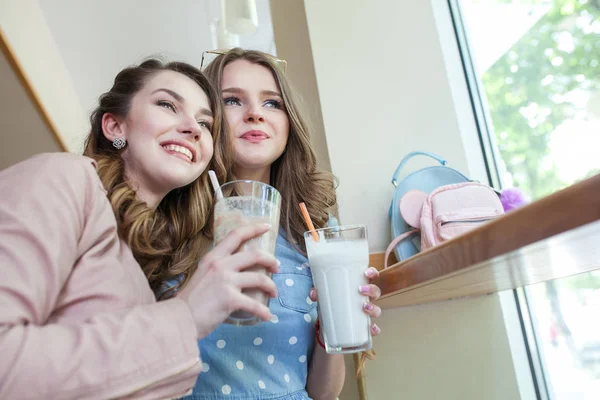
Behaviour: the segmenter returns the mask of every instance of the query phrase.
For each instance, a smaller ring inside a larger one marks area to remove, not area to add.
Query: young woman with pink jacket
[[[271,318],[269,309],[241,293],[241,288],[254,287],[276,296],[275,284],[263,274],[243,270],[258,263],[275,273],[278,269],[276,258],[256,251],[236,252],[242,242],[269,230],[260,224],[237,230],[198,261],[211,244],[210,224],[211,196],[205,171],[215,152],[211,167],[224,176],[221,154],[227,150],[218,146],[223,119],[219,96],[198,69],[183,63],[163,64],[155,59],[124,70],[118,74],[110,91],[102,95],[91,119],[92,128],[83,156],[61,153],[39,155],[0,172],[0,399],[43,399],[171,398],[183,395],[192,388],[202,367],[197,343],[238,308],[249,311],[266,321]],[[153,293],[153,284],[180,275],[182,271],[197,271],[186,275],[178,297],[157,303]]]

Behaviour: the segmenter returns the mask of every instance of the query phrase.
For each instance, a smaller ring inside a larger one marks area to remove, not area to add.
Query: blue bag
[[[392,184],[396,187],[390,209],[391,230],[392,238],[393,239],[413,229],[403,219],[400,212],[400,200],[405,193],[410,190],[420,190],[428,194],[438,187],[450,184],[461,183],[470,181],[466,176],[454,169],[447,167],[447,161],[439,156],[428,152],[416,151],[408,154],[402,159],[393,176]],[[398,180],[401,171],[409,160],[409,159],[417,155],[421,155],[430,157],[442,164],[417,170],[411,173],[399,181]],[[420,251],[420,235],[416,234],[411,237],[412,240],[403,240],[395,247],[394,252],[398,261],[402,261],[416,254]]]

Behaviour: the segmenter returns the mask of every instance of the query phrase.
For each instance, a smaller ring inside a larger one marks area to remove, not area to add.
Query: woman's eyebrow
[[[185,102],[185,99],[180,95],[176,92],[170,89],[164,88],[160,88],[153,91],[152,94],[162,91],[167,93],[180,102]]]
[[[222,93],[228,92],[229,93],[244,93],[246,92],[242,89],[238,87],[231,87],[222,90]],[[283,98],[280,92],[269,90],[264,90],[260,92],[262,95],[273,96],[277,96]]]

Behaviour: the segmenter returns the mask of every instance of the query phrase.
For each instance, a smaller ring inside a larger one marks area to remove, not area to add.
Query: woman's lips
[[[242,139],[252,142],[259,142],[263,140],[268,139],[268,135],[264,132],[259,130],[252,130],[246,132],[242,135],[241,136]]]

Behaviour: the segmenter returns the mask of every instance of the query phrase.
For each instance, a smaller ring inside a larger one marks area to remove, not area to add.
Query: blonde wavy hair
[[[214,117],[212,131],[214,155],[208,168],[223,176],[228,166],[224,164],[227,143],[219,138],[224,134],[222,103],[217,92],[209,81],[197,68],[182,62],[164,63],[157,59],[149,59],[139,65],[126,68],[117,75],[111,89],[99,97],[99,104],[90,117],[91,131],[86,141],[84,154],[97,162],[97,171],[105,188],[117,221],[119,234],[128,244],[156,294],[163,282],[176,278],[178,283],[162,294],[163,298],[171,296],[178,288],[186,284],[197,267],[198,261],[208,248],[212,238],[212,196],[207,177],[207,171],[189,185],[174,190],[167,194],[155,210],[138,199],[135,192],[127,181],[122,154],[124,150],[117,150],[103,134],[102,121],[103,114],[110,113],[118,117],[125,118],[129,110],[132,98],[141,90],[149,78],[162,71],[169,70],[183,74],[198,84],[208,97]]]
[[[315,227],[320,228],[325,227],[330,213],[337,214],[336,186],[338,182],[331,173],[318,171],[316,157],[310,139],[310,127],[300,100],[289,79],[275,58],[270,55],[259,51],[234,48],[223,54],[218,55],[203,71],[220,93],[224,68],[230,63],[240,59],[263,66],[270,70],[281,92],[283,99],[283,106],[289,118],[289,136],[284,152],[271,166],[270,184],[280,192],[282,197],[281,208],[281,224],[287,235],[288,240],[302,253],[306,254],[303,234],[307,229],[299,209],[299,202],[305,203]],[[228,168],[228,174],[223,178],[226,182],[235,179],[232,170]],[[221,135],[224,146],[231,146],[229,135]]]

